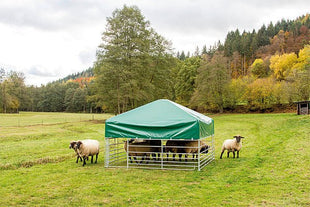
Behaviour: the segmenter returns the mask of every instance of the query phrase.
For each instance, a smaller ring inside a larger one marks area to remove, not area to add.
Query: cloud
[[[0,29],[1,33],[0,44],[0,59],[2,64],[11,66],[15,68],[25,68],[26,80],[30,82],[36,80],[36,85],[41,77],[42,82],[58,77],[81,71],[91,66],[95,59],[96,48],[101,42],[100,37],[106,26],[106,18],[112,16],[112,12],[116,9],[121,9],[125,4],[138,6],[145,18],[151,22],[151,26],[160,34],[171,41],[176,51],[193,52],[197,46],[201,48],[205,43],[208,47],[219,40],[224,41],[228,31],[236,29],[250,31],[257,29],[263,24],[267,24],[271,21],[275,22],[283,19],[293,19],[310,11],[310,5],[308,0],[250,0],[219,0],[215,1],[205,0],[89,0],[27,0],[21,1],[13,0],[0,0]]]
[[[32,66],[31,68],[27,70],[27,73],[31,75],[45,77],[57,77],[57,75],[52,72],[51,72],[47,70],[42,66]]]
[[[61,0],[57,0],[35,1],[37,0],[20,1],[19,3],[13,2],[9,0],[5,0],[0,2],[0,22],[7,24],[16,26],[29,27],[45,30],[51,31],[58,30],[71,29],[83,25],[90,25],[97,21],[101,19],[105,20],[105,16],[107,15],[106,10],[103,5],[101,1],[66,0],[66,1]]]
[[[79,60],[80,60],[82,64],[87,65],[92,65],[90,64],[94,63],[95,59],[95,54],[96,48],[92,48],[94,49],[89,49],[81,51],[79,54]]]

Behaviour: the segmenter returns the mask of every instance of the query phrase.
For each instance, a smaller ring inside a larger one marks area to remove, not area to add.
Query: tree
[[[261,79],[256,79],[255,81],[248,85],[244,94],[244,99],[248,101],[248,106],[250,110],[259,110],[264,111],[267,109],[272,107],[272,106],[276,101],[274,96],[273,95],[273,89],[274,83],[272,79],[270,78],[259,78]]]
[[[176,80],[176,101],[184,105],[188,106],[191,98],[194,92],[195,86],[195,82],[197,74],[197,69],[199,68],[200,64],[200,58],[195,56],[188,58],[184,61],[179,63],[178,67],[179,69]]]
[[[185,60],[186,58],[184,51],[182,51],[179,58],[181,60]]]
[[[301,71],[302,70],[306,69],[306,67],[310,65],[310,45],[306,45],[303,49],[300,50],[298,54],[298,58],[296,63],[293,67],[293,68]]]
[[[225,95],[228,89],[230,80],[230,76],[228,72],[227,65],[227,60],[221,52],[216,52],[210,61],[205,55],[198,70],[196,81],[196,89],[193,96],[191,100],[191,105],[196,107],[201,108],[212,110],[222,113],[225,105]]]
[[[252,74],[257,78],[262,78],[267,76],[267,68],[262,59],[256,59],[253,63],[250,68]]]
[[[125,6],[121,9],[117,9],[112,13],[112,17],[107,17],[107,23],[106,30],[102,35],[102,42],[97,53],[97,60],[95,64],[95,84],[94,91],[97,95],[96,99],[100,105],[108,110],[116,113],[120,113],[136,107],[158,98],[164,94],[155,92],[159,90],[163,92],[169,81],[168,78],[170,74],[170,64],[166,65],[172,57],[170,53],[170,43],[154,31],[136,6],[129,7]]]
[[[1,87],[1,91],[0,93],[1,97],[0,99],[2,107],[1,111],[5,113],[10,112],[18,112],[20,107],[21,102],[25,102],[25,92],[24,75],[25,74],[13,71],[11,71],[7,75],[3,69],[1,72],[1,81],[0,79]]]
[[[280,81],[282,80],[286,80],[289,75],[291,74],[293,66],[295,65],[297,61],[297,57],[295,53],[289,53],[291,54],[275,55],[270,58],[270,68],[273,72],[276,79]]]

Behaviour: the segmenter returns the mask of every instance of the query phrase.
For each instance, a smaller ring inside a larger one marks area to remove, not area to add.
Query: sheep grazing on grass
[[[77,156],[76,163],[78,163],[79,158],[81,162],[82,160],[82,159],[79,155],[78,151],[77,150],[77,142],[75,141],[71,141],[69,147],[70,150],[72,148],[75,152]]]
[[[142,163],[144,159],[148,161],[146,161],[147,164],[149,159],[150,161],[150,156],[152,153],[153,158],[156,159],[156,153],[160,148],[154,144],[158,144],[157,140],[153,140],[137,141],[137,142],[133,139],[132,139],[128,141],[128,145],[127,146],[127,141],[125,141],[124,146],[126,153],[128,148],[128,155],[131,163],[133,162],[131,158],[132,157],[138,164]],[[139,162],[138,163],[137,157],[141,158],[141,161]]]
[[[182,154],[185,154],[185,161],[187,161],[188,155],[188,154],[192,154],[194,159],[196,154],[196,160],[198,157],[198,141],[180,141],[168,140],[165,147],[165,151],[167,154],[167,161],[169,157],[169,152],[173,153],[173,161],[175,161],[175,155],[178,154],[179,154],[179,161],[181,161]],[[211,147],[201,141],[200,144],[200,153],[208,153],[208,149]]]
[[[243,137],[239,135],[235,136],[234,135],[234,139],[229,139],[225,140],[223,144],[221,153],[220,158],[221,160],[222,158],[222,156],[225,150],[227,150],[227,158],[229,158],[229,153],[232,152],[233,152],[233,158],[235,158],[235,151],[237,151],[237,158],[239,158],[239,151],[240,151],[242,146],[242,142],[241,139],[245,137]]]
[[[99,142],[96,140],[81,140],[83,141],[79,141],[75,144],[77,145],[77,149],[79,156],[83,158],[83,167],[86,163],[86,159],[88,159],[88,156],[91,156],[91,163],[93,163],[93,156],[96,155],[96,158],[95,163],[97,163],[98,156],[99,152]]]

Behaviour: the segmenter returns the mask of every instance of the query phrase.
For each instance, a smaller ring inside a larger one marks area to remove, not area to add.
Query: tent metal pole
[[[214,151],[215,153],[215,148],[214,143],[215,145],[214,140],[214,134],[212,134],[212,158],[215,159],[215,154]]]
[[[200,144],[200,138],[198,141],[198,171],[200,171],[200,146],[201,142]]]
[[[128,153],[129,147],[128,137],[126,141],[127,143],[127,154],[126,152],[127,156],[126,155],[127,159],[127,170],[129,167],[129,156],[128,158],[129,152]]]
[[[109,145],[109,139],[107,138],[105,138],[105,146],[106,144],[105,149],[105,167],[109,167],[109,157],[110,155],[109,148],[110,150]]]
[[[161,139],[161,169],[163,169],[163,142]]]

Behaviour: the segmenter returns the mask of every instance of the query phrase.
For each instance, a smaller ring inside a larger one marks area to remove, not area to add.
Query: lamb
[[[97,163],[98,156],[99,152],[99,142],[96,140],[89,140],[91,139],[87,140],[78,141],[76,145],[77,145],[77,149],[79,156],[83,158],[83,167],[86,163],[86,159],[88,159],[88,156],[91,156],[91,163],[93,163],[93,156],[96,155],[96,158],[95,163]]]
[[[154,154],[153,152],[158,152],[155,150],[158,150],[158,147],[154,147],[150,145],[152,145],[154,140],[151,140],[139,142],[134,142],[134,139],[132,139],[128,141],[128,145],[127,146],[127,141],[125,141],[124,146],[126,153],[128,148],[128,154],[131,164],[132,162],[131,156],[132,157],[133,157],[136,162],[137,163],[139,164],[138,160],[137,162],[137,157],[141,157],[142,158],[140,162],[141,163],[142,163],[144,159],[149,160],[150,156],[151,153]],[[155,155],[156,157],[156,154]],[[148,161],[147,162],[148,164]]]
[[[169,152],[173,153],[173,161],[175,161],[175,156],[177,152],[179,155],[179,161],[181,161],[182,154],[184,154],[187,162],[188,154],[192,154],[194,159],[196,154],[196,160],[198,157],[198,141],[178,141],[168,140],[166,144],[165,150],[167,154],[167,160],[169,157],[168,151]],[[201,141],[200,144],[200,153],[208,153],[208,149],[211,147]]]
[[[233,158],[235,158],[235,151],[237,151],[237,158],[239,158],[239,151],[241,150],[242,144],[241,138],[245,138],[237,134],[237,136],[234,136],[234,139],[229,139],[225,140],[223,144],[221,153],[220,158],[221,160],[222,158],[222,156],[225,150],[227,150],[227,158],[229,158],[229,153],[232,152],[233,152]]]
[[[79,155],[78,151],[77,150],[77,142],[75,141],[71,141],[69,147],[70,150],[72,148],[75,152],[77,156],[76,163],[78,163],[79,158],[81,162],[82,160],[82,159]]]

